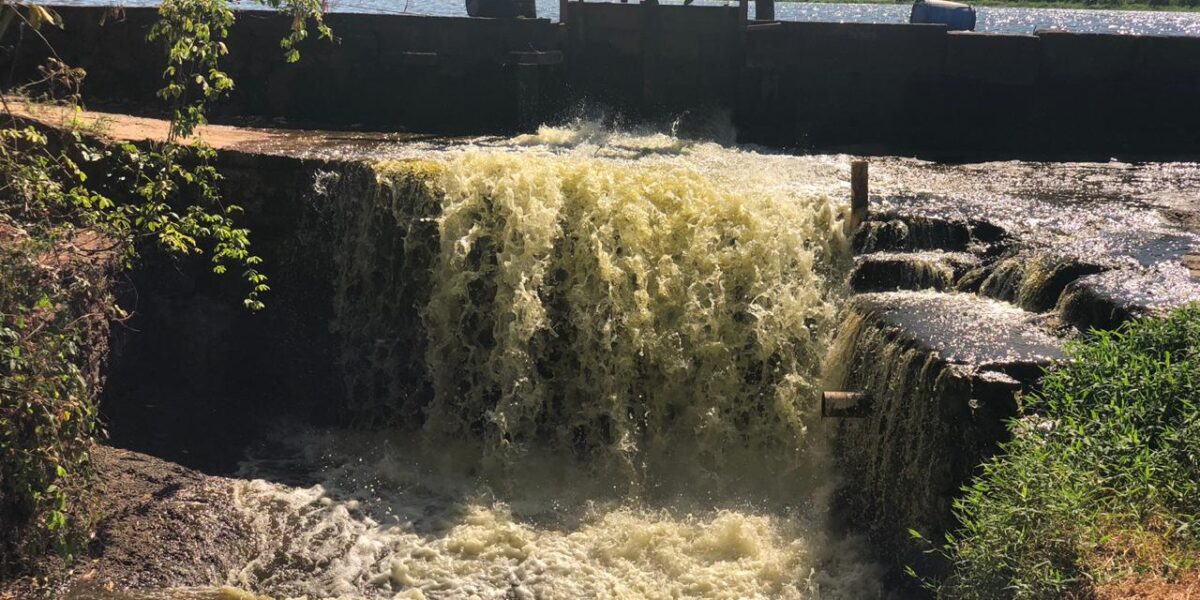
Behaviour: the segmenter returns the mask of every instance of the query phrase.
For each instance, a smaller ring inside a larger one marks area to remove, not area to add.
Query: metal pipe
[[[871,398],[865,392],[841,391],[822,391],[821,412],[823,418],[863,418],[869,414],[871,405]]]

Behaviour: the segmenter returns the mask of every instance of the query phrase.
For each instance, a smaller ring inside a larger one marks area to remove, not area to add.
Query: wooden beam
[[[867,160],[854,160],[851,164],[851,204],[850,229],[852,231],[858,228],[869,216],[869,168]]]

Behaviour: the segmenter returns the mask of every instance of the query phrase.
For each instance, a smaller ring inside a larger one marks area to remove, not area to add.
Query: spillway
[[[230,586],[276,597],[343,598],[780,598],[865,597],[879,592],[875,569],[847,538],[830,530],[828,505],[835,482],[816,426],[822,361],[844,303],[850,255],[834,163],[819,177],[761,168],[760,160],[787,160],[661,134],[631,134],[585,125],[542,129],[537,135],[441,148],[413,147],[356,173],[327,174],[322,181],[334,260],[333,321],[345,390],[343,408],[360,429],[282,428],[243,463],[235,487],[236,508],[255,532],[254,559],[222,581]]]

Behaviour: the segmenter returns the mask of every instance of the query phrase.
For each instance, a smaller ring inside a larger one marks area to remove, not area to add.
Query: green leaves
[[[71,500],[90,475],[87,450],[96,427],[95,389],[89,383],[96,358],[87,353],[102,350],[109,318],[124,314],[103,286],[107,272],[91,279],[44,265],[42,259],[63,251],[63,243],[85,232],[110,246],[87,251],[119,253],[120,264],[128,268],[149,247],[180,256],[208,255],[213,273],[223,274],[234,265],[249,287],[243,302],[248,309],[259,311],[270,288],[259,257],[251,253],[250,232],[236,221],[241,208],[221,198],[221,175],[212,164],[217,153],[199,140],[188,141],[206,121],[207,106],[228,94],[235,86],[219,62],[230,53],[225,41],[235,17],[226,0],[164,0],[148,38],[161,41],[166,60],[159,97],[170,104],[173,116],[166,143],[97,145],[73,128],[48,135],[32,127],[0,126],[0,228],[19,230],[24,237],[0,244],[0,556],[17,545],[38,551],[52,546],[67,556],[80,549],[87,524],[72,523]],[[292,16],[292,27],[281,43],[286,60],[294,61],[312,23],[322,38],[333,37],[322,19],[320,0],[269,0],[265,3]],[[58,13],[42,5],[5,3],[0,6],[0,36],[15,22],[34,28],[63,25]],[[52,59],[43,72],[73,94],[65,100],[75,101],[83,72]]]
[[[83,373],[90,358],[80,349],[97,341],[94,335],[107,336],[106,328],[94,328],[107,321],[107,315],[90,313],[90,307],[104,307],[112,299],[80,272],[68,273],[45,267],[39,259],[48,249],[33,238],[0,247],[0,549],[9,551],[16,546],[32,553],[53,549],[69,555],[81,548],[85,538],[71,516],[73,492],[91,476],[87,450],[96,425],[95,394]]]
[[[944,548],[956,571],[941,589],[944,596],[960,598],[1060,598],[1091,582],[1136,574],[1195,568],[1200,562],[1200,537],[1194,525],[1200,518],[1200,361],[1200,307],[1195,305],[1177,310],[1167,317],[1134,321],[1116,332],[1093,332],[1087,341],[1069,347],[1069,357],[1045,375],[1041,392],[1026,399],[1027,416],[1012,423],[1013,439],[1002,446],[1002,454],[982,466],[982,473],[954,506],[963,526]],[[1055,425],[1047,430],[1034,425],[1048,420]]]
[[[243,304],[254,311],[265,307],[260,298],[268,292],[267,277],[255,268],[262,260],[250,253],[249,230],[236,227],[232,216],[242,210],[238,205],[223,203],[219,192],[220,174],[208,163],[216,154],[199,139],[186,146],[179,144],[206,123],[207,105],[232,91],[235,82],[220,68],[220,59],[229,53],[225,40],[235,17],[226,0],[166,0],[160,5],[158,22],[152,27],[147,39],[163,41],[168,62],[163,74],[166,83],[157,94],[175,107],[166,145],[147,154],[133,148],[126,148],[126,157],[142,201],[126,208],[119,220],[123,227],[142,228],[157,236],[158,245],[173,254],[202,254],[206,243],[211,244],[212,272],[224,275],[230,263],[243,266],[242,275],[251,287]],[[331,39],[333,35],[323,21],[320,0],[265,0],[265,4],[292,16],[292,30],[280,42],[289,63],[299,59],[296,45],[308,37],[308,23],[314,23],[321,37]],[[182,195],[193,200],[182,212],[175,212],[171,203]],[[180,166],[185,160],[195,166],[187,170]]]
[[[163,73],[166,83],[157,95],[174,106],[174,115],[168,141],[175,142],[191,136],[197,128],[205,124],[207,103],[217,100],[233,89],[234,82],[220,67],[220,60],[230,52],[225,41],[234,22],[234,14],[226,0],[165,0],[159,7],[159,20],[151,29],[147,39],[163,41],[168,64]],[[300,56],[297,46],[308,37],[309,23],[314,24],[320,38],[332,39],[332,31],[325,25],[320,0],[263,0],[263,4],[279,10],[292,17],[291,29],[279,43],[287,62],[297,62]]]
[[[173,105],[174,114],[167,142],[173,143],[191,136],[196,128],[206,123],[205,112],[207,102],[218,99],[232,89],[233,81],[220,67],[220,59],[229,53],[224,41],[234,20],[234,14],[225,0],[167,0],[160,5],[158,22],[153,25],[148,35],[149,41],[162,40],[166,51],[167,65],[163,74],[166,84],[158,92],[159,97]]]
[[[36,4],[27,5],[28,15],[28,19],[30,26],[36,29],[47,23],[55,27],[62,28],[63,24],[61,16],[56,12],[44,6]]]

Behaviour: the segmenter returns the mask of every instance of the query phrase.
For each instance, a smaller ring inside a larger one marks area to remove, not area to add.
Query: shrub
[[[264,307],[260,297],[269,291],[258,257],[249,252],[249,231],[237,225],[238,206],[225,201],[219,193],[220,175],[211,163],[216,153],[193,135],[205,122],[206,105],[227,93],[234,83],[218,68],[227,51],[224,40],[235,17],[227,0],[165,0],[148,38],[162,43],[166,59],[165,84],[159,94],[174,110],[167,140],[143,145],[93,143],[69,124],[54,133],[31,127],[9,112],[8,98],[0,91],[0,132],[0,574],[22,566],[22,559],[54,548],[69,559],[88,535],[85,489],[89,479],[88,448],[96,429],[96,398],[106,346],[108,319],[119,311],[107,289],[109,266],[129,266],[146,247],[176,255],[207,254],[216,273],[235,267],[249,284],[244,304],[254,310]],[[326,39],[332,34],[323,22],[319,0],[261,0],[292,17],[292,26],[280,43],[286,60],[298,60],[297,44],[307,38],[309,23]],[[10,27],[35,30],[43,26],[63,27],[63,21],[53,10],[37,4],[5,2],[0,3],[0,38]],[[33,83],[68,92],[65,103],[75,104],[84,72],[51,58],[41,70],[44,79]],[[47,45],[46,37],[17,35],[9,38]]]
[[[1129,323],[1116,332],[1092,332],[1085,341],[1069,346],[1068,358],[1048,371],[1041,391],[1027,399],[1024,418],[1011,422],[1013,436],[955,505],[962,526],[944,548],[955,570],[939,591],[943,596],[961,598],[1056,598],[1085,595],[1092,585],[1138,573],[1170,577],[1200,563],[1200,396],[1200,307],[1191,305],[1162,318],[1146,318]]]
[[[101,256],[84,257],[53,246],[45,246],[29,240],[6,239],[0,251],[0,524],[0,572],[11,570],[17,558],[52,550],[69,557],[81,547],[87,530],[85,513],[67,501],[70,495],[86,482],[90,472],[88,448],[96,426],[95,386],[106,345],[110,300],[106,284],[106,260]],[[8,228],[9,238],[16,238],[15,229]]]

